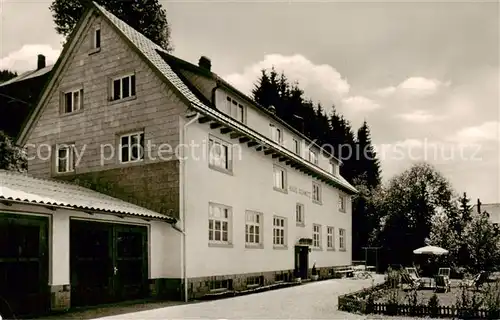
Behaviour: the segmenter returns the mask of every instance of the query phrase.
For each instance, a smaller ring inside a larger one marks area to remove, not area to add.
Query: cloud
[[[349,113],[370,112],[381,108],[381,105],[380,105],[374,101],[363,96],[354,96],[350,97],[342,99],[342,107],[344,112]]]
[[[257,79],[260,78],[262,69],[269,69],[274,67],[278,73],[284,72],[290,82],[298,81],[301,89],[305,91],[305,97],[310,98],[315,102],[321,102],[326,109],[336,102],[338,102],[350,92],[350,84],[341,75],[336,69],[329,65],[323,64],[316,64],[299,54],[289,56],[278,54],[270,54],[265,56],[262,60],[244,68],[241,73],[235,73],[223,76],[224,79],[246,94],[250,94],[253,87]]]
[[[448,136],[447,140],[456,142],[461,143],[476,143],[483,142],[500,141],[500,121],[488,121],[476,126],[472,126],[464,128],[452,135]]]
[[[435,115],[428,112],[429,111],[421,110],[416,110],[411,112],[402,114],[395,115],[395,118],[399,118],[407,122],[414,123],[428,123],[440,120],[444,118],[445,117]]]
[[[0,59],[0,69],[7,69],[12,71],[21,72],[36,69],[37,63],[37,55],[41,54],[45,55],[47,65],[55,63],[60,54],[60,49],[53,49],[50,45],[38,44],[28,44],[22,46],[19,50],[11,52],[6,56]]]
[[[442,82],[436,79],[430,79],[422,77],[410,77],[405,80],[396,86],[390,86],[382,88],[375,90],[375,94],[381,97],[387,97],[396,94],[400,94],[414,96],[427,96],[435,94],[440,88],[449,86],[451,82]]]

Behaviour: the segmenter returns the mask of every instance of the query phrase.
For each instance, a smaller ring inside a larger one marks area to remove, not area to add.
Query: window
[[[119,145],[120,153],[120,159],[121,163],[134,162],[140,161],[144,159],[144,132],[131,133],[133,134],[122,135],[120,138],[120,147]]]
[[[342,195],[339,195],[339,204],[338,202],[339,207],[339,211],[344,212],[346,211],[346,197]]]
[[[209,137],[209,166],[216,169],[221,169],[227,171],[232,171],[232,149],[228,143],[214,137]]]
[[[229,115],[235,119],[243,123],[245,122],[245,111],[244,106],[235,100],[230,97],[227,97],[226,106],[226,110],[228,115]]]
[[[246,283],[247,287],[254,287],[259,286],[263,284],[263,276],[251,276],[247,278],[246,279]]]
[[[275,282],[282,282],[287,281],[287,277],[288,278],[286,273],[282,271],[280,272],[276,272],[275,275]]]
[[[274,189],[280,190],[281,191],[285,191],[286,189],[286,172],[284,168],[274,165]]]
[[[136,94],[136,90],[135,75],[133,74],[122,77],[113,79],[112,84],[112,99],[113,101],[135,96]]]
[[[293,142],[293,148],[294,148],[293,150],[295,154],[300,155],[300,142],[296,139],[294,137]]]
[[[344,251],[346,250],[345,237],[345,233],[346,233],[345,229],[339,229],[339,249]]]
[[[231,287],[232,286],[231,281],[230,279],[226,279],[224,280],[214,280],[210,281],[209,288],[212,291],[220,291],[229,290]]]
[[[276,246],[286,246],[286,231],[285,233],[286,227],[286,223],[285,218],[275,216],[273,219],[273,244]]]
[[[296,206],[296,224],[299,225],[304,225],[305,221],[304,212],[304,205],[299,203],[297,203]]]
[[[321,248],[321,226],[316,224],[314,224],[313,227],[313,247],[319,249],[317,248]]]
[[[271,136],[274,141],[279,144],[282,144],[283,138],[283,134],[281,129],[279,128],[278,128],[272,124],[270,124],[271,132]]]
[[[321,203],[321,185],[320,185],[317,183],[313,182],[313,189],[312,196],[313,202],[320,203]]]
[[[209,218],[208,235],[209,243],[214,244],[230,244],[231,242],[230,228],[231,214],[231,208],[223,205],[211,203],[209,205]]]
[[[337,164],[336,164],[332,162],[330,162],[329,165],[329,172],[334,175],[338,175],[338,168]]]
[[[78,111],[83,108],[83,89],[78,89],[78,90],[66,92],[64,94],[64,99],[63,112],[66,113],[70,113]]]
[[[334,250],[334,227],[327,227],[327,248],[332,250],[333,248]]]
[[[75,168],[75,145],[66,145],[65,144],[57,146],[57,156],[55,160],[56,162],[56,173],[62,173],[73,172]]]
[[[314,150],[310,149],[309,152],[309,161],[317,165],[318,163],[318,156],[316,152]]]
[[[100,27],[98,27],[94,30],[93,47],[95,49],[99,49],[101,45],[101,32]]]
[[[257,212],[247,211],[246,216],[245,241],[247,245],[258,245],[262,244],[262,232],[261,234],[262,226],[262,214]]]

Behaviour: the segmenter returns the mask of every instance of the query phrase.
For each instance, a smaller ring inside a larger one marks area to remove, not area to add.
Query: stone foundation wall
[[[188,279],[188,293],[189,299],[195,299],[200,298],[207,294],[224,291],[224,289],[213,289],[214,282],[228,280],[228,290],[241,291],[256,287],[255,285],[247,286],[247,279],[255,277],[260,277],[261,281],[260,286],[270,285],[276,283],[277,275],[282,275],[283,280],[284,282],[293,281],[293,269],[288,269],[286,270],[282,270],[267,272],[261,272],[241,274],[214,276],[191,278]],[[338,266],[330,267],[320,267],[316,268],[319,274],[319,280],[330,279],[335,277],[335,269],[342,268]],[[309,279],[312,274],[312,269],[309,269]]]
[[[50,305],[51,311],[64,311],[69,309],[71,305],[71,288],[69,284],[67,285],[52,285],[50,289]]]

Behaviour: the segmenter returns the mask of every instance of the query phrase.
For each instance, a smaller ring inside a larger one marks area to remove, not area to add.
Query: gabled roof
[[[0,199],[8,203],[13,202],[32,204],[38,205],[63,207],[85,211],[135,216],[165,220],[171,222],[176,221],[173,217],[155,212],[119,199],[76,185],[60,181],[34,178],[25,174],[4,170],[0,170]]]
[[[244,136],[245,141],[257,144],[267,151],[272,150],[273,154],[280,156],[280,161],[285,158],[298,169],[313,175],[350,193],[357,193],[357,190],[342,177],[335,176],[307,161],[265,136],[253,130],[203,102],[198,97],[179,76],[161,55],[169,53],[95,2],[92,5],[80,20],[57,62],[53,76],[57,77],[58,68],[62,68],[65,55],[69,55],[74,46],[75,38],[81,35],[82,27],[94,10],[106,19],[117,32],[149,65],[158,76],[169,84],[183,101],[210,121],[216,122],[230,130]],[[45,106],[45,100],[56,79],[51,79],[31,117],[19,138],[18,143],[22,145],[35,122],[35,118],[41,114],[41,108]]]
[[[44,75],[51,71],[54,66],[55,65],[50,65],[43,68],[37,70],[33,70],[27,71],[7,81],[0,83],[0,87],[9,85],[17,82],[26,80]]]

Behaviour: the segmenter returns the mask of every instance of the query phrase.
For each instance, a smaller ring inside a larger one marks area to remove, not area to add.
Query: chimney
[[[44,55],[40,54],[38,55],[37,66],[37,70],[39,70],[46,67],[46,59]]]
[[[211,60],[205,56],[201,56],[199,60],[198,65],[199,67],[204,69],[208,71],[212,70],[211,69]]]

